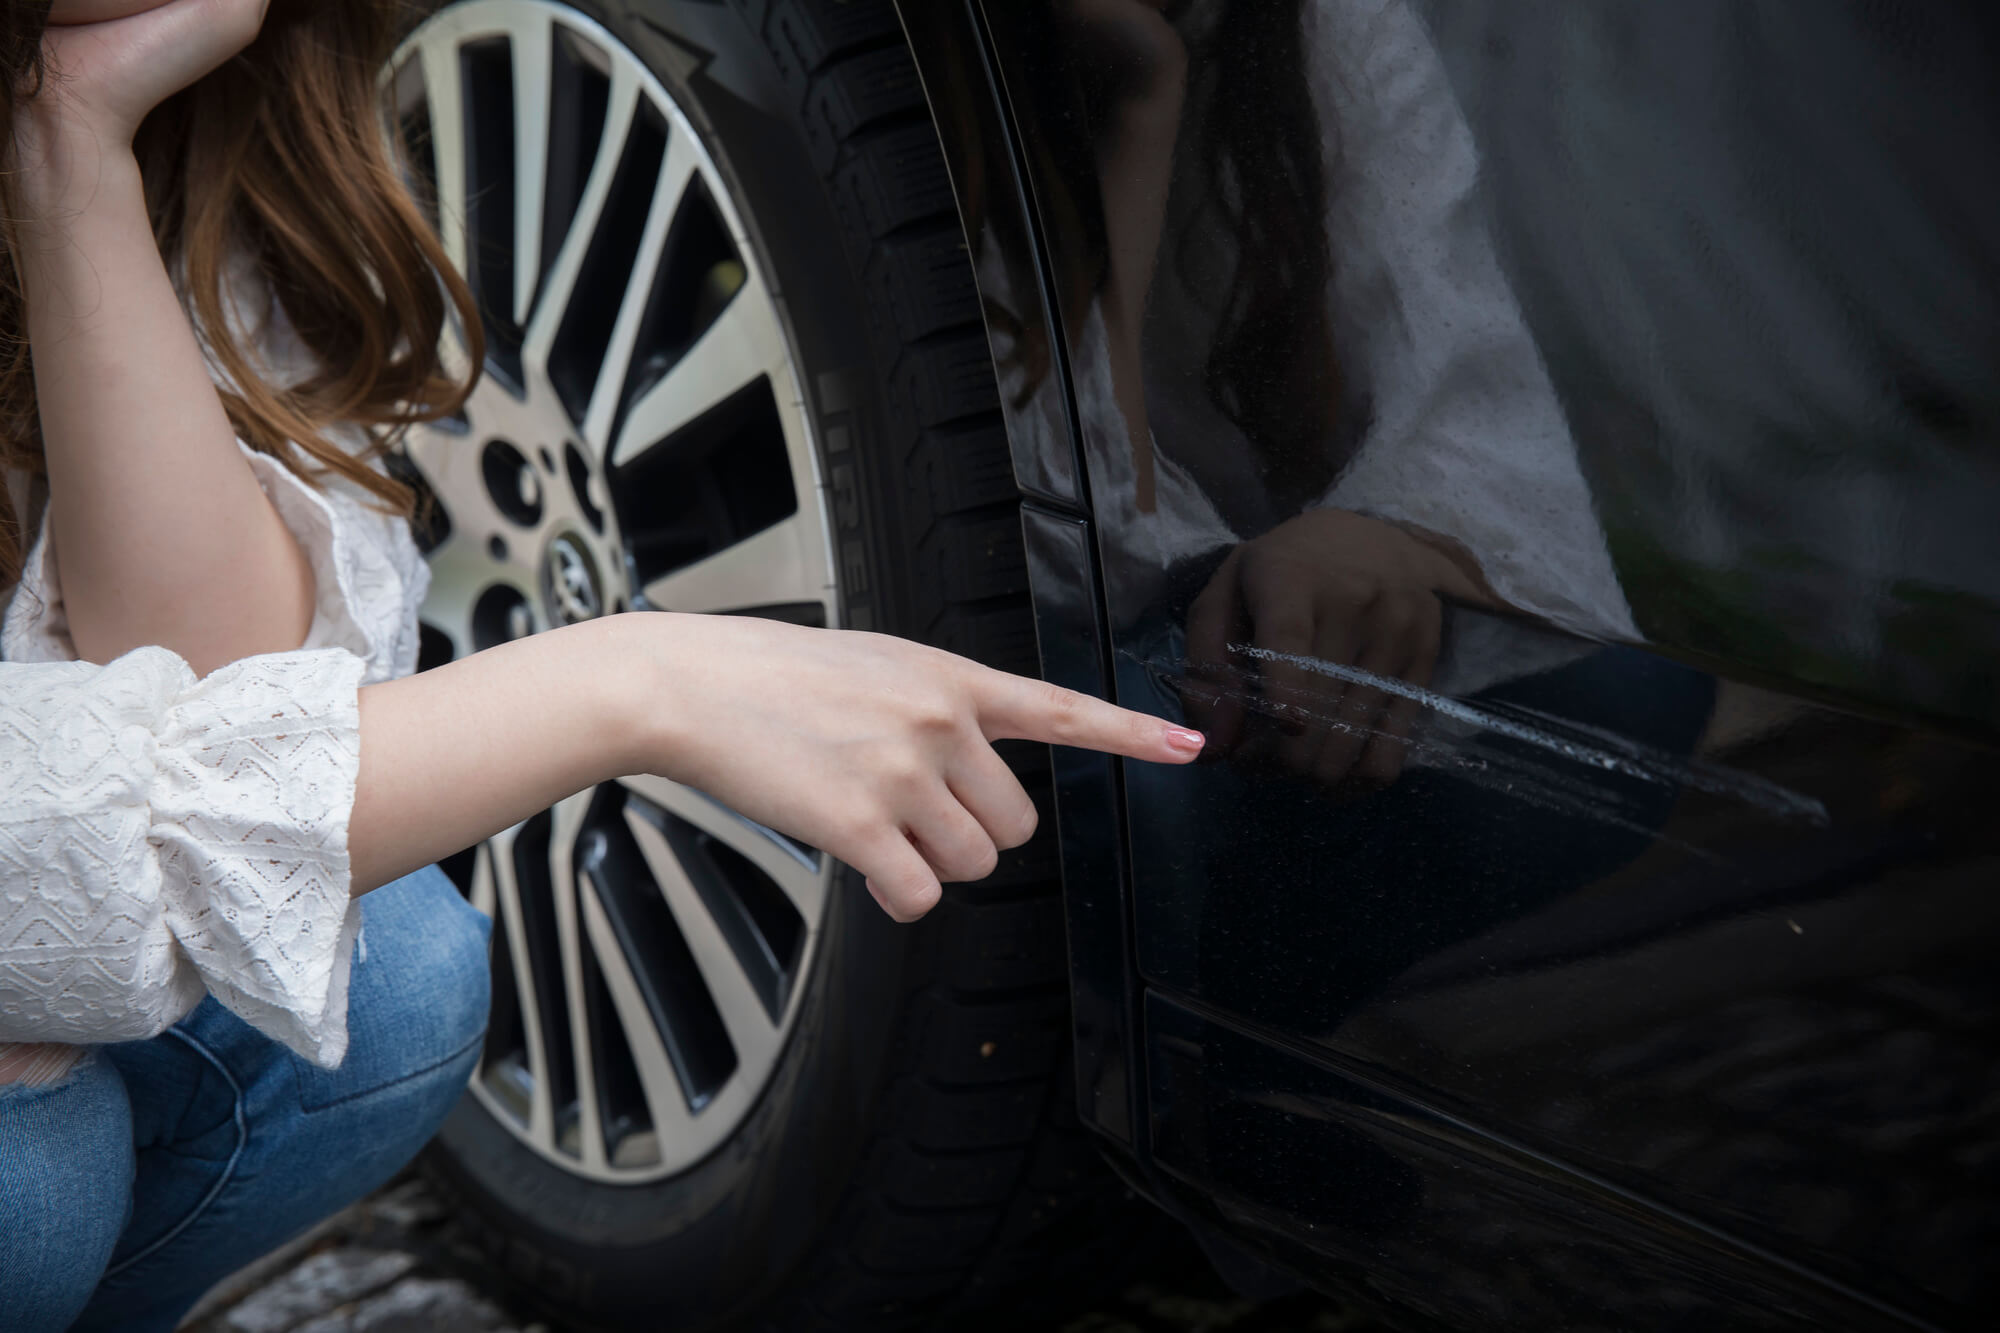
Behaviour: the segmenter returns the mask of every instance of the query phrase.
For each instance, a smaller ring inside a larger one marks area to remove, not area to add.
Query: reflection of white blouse
[[[1601,640],[1637,638],[1564,417],[1480,213],[1477,148],[1428,34],[1405,0],[1311,0],[1301,26],[1313,102],[1325,126],[1326,229],[1334,267],[1328,298],[1340,369],[1360,385],[1373,413],[1365,438],[1321,504],[1418,526],[1456,541],[1477,559],[1491,587],[1513,608]],[[1076,389],[1111,584],[1140,590],[1173,560],[1244,539],[1208,498],[1216,475],[1248,467],[1248,442],[1204,400],[1199,357],[1207,339],[1183,336],[1205,317],[1170,261],[1161,264],[1148,299],[1153,328],[1175,334],[1147,339],[1149,407],[1157,443],[1157,510],[1137,513],[1133,457],[1108,376],[1102,323],[1094,308],[1079,340]],[[1493,659],[1503,645],[1460,642],[1440,670],[1439,687],[1462,692],[1550,663]]]
[[[55,558],[46,528],[32,549],[0,627],[0,968],[0,1043],[95,1043],[157,1036],[210,993],[248,1022],[318,1064],[337,1065],[346,1050],[345,988],[359,916],[351,894],[346,831],[358,765],[357,686],[409,673],[416,665],[417,613],[429,575],[405,522],[376,511],[359,488],[333,480],[315,489],[268,456],[248,453],[259,482],[307,555],[318,582],[314,620],[302,650],[236,662],[200,680],[167,649],[141,648],[102,668],[74,661]],[[301,356],[273,307],[255,339],[279,374]],[[14,477],[9,494],[25,496],[25,478]]]
[[[1596,638],[1637,638],[1560,405],[1497,257],[1477,200],[1479,162],[1473,137],[1422,22],[1404,0],[1317,0],[1304,13],[1304,35],[1315,106],[1337,134],[1327,136],[1328,226],[1335,257],[1332,303],[1338,342],[1359,352],[1359,370],[1373,390],[1375,420],[1362,448],[1328,494],[1327,505],[1414,524],[1455,539],[1476,557],[1492,588],[1511,606]]]

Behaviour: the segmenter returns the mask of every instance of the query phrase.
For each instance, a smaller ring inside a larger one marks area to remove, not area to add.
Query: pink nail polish
[[[1189,729],[1174,727],[1167,730],[1167,739],[1170,746],[1185,753],[1198,754],[1205,746],[1205,738],[1201,732]]]

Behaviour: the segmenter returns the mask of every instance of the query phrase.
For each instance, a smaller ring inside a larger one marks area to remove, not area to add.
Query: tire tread
[[[901,1112],[883,1119],[828,1233],[842,1238],[798,1287],[801,1305],[845,1327],[907,1326],[985,1305],[1020,1280],[1046,1288],[1063,1274],[1048,1218],[1098,1210],[1126,1199],[1073,1115],[1063,926],[1046,747],[1016,746],[1006,752],[1042,810],[1041,832],[978,886],[953,886],[926,924],[928,972],[909,993],[885,1105]],[[764,36],[791,73],[816,158],[827,173],[854,270],[863,276],[878,360],[888,367],[885,433],[906,463],[891,503],[914,545],[905,591],[928,641],[1003,670],[1035,674],[1039,667],[1011,458],[970,260],[928,107],[888,1],[774,0],[763,6]],[[979,1188],[955,1193],[957,1208],[939,1212],[939,1171],[912,1164],[976,1161]],[[915,1251],[927,1259],[907,1272],[895,1258]]]

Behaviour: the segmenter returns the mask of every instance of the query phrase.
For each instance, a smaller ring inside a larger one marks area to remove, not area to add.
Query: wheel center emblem
[[[552,621],[563,624],[574,624],[600,616],[604,609],[603,595],[595,564],[585,544],[573,534],[561,534],[554,538],[547,549],[542,576],[544,597]]]

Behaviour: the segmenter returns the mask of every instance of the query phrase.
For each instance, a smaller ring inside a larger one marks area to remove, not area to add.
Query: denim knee
[[[487,918],[472,910],[442,873],[429,868],[362,898],[362,925],[348,984],[349,1048],[339,1069],[317,1069],[208,1000],[166,1039],[121,1049],[140,1119],[155,1128],[146,1141],[159,1150],[142,1155],[135,1215],[113,1266],[78,1327],[87,1330],[169,1329],[209,1284],[386,1181],[422,1147],[461,1095],[479,1051],[487,1003]],[[190,1125],[217,1141],[208,1155],[189,1154],[176,1137]],[[155,1108],[153,1093],[182,1083],[200,1091]]]
[[[25,1333],[66,1329],[88,1302],[126,1225],[132,1199],[134,1160],[131,1116],[124,1083],[109,1062],[87,1055],[63,1082],[48,1087],[0,1087],[0,1307],[7,1329]]]
[[[370,893],[362,899],[363,921],[350,976],[348,999],[349,1047],[342,1065],[332,1071],[297,1065],[300,1107],[309,1113],[395,1085],[444,1078],[483,1037],[489,1001],[488,918],[473,909],[441,871],[431,867]]]

